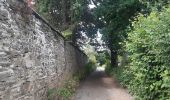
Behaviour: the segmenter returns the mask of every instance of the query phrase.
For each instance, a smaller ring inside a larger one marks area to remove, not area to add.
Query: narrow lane
[[[104,69],[100,68],[99,69],[90,75],[85,81],[81,83],[79,88],[76,93],[75,98],[75,100],[134,100],[132,96],[127,92],[128,91],[122,88],[121,87],[115,79],[111,77],[109,77],[105,74]]]

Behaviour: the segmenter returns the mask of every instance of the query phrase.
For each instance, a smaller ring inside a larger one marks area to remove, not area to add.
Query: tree
[[[95,13],[97,18],[103,21],[104,24],[103,31],[100,33],[104,34],[105,39],[104,39],[108,46],[111,52],[111,65],[116,67],[117,66],[118,66],[117,62],[118,58],[118,54],[121,49],[121,43],[127,36],[126,32],[125,31],[128,25],[129,26],[131,23],[130,19],[131,21],[135,15],[139,12],[141,7],[141,3],[137,0],[113,0],[105,0],[107,1],[99,2],[98,3]],[[94,4],[97,4],[97,0],[96,3]]]
[[[168,4],[168,0],[128,0],[104,0],[106,1],[98,0],[92,0],[93,2],[96,6],[95,12],[96,18],[103,22],[104,24],[104,25],[102,29],[104,30],[100,32],[104,35],[104,39],[111,52],[111,65],[116,67],[117,66],[118,55],[122,50],[123,43],[122,42],[128,37],[126,31],[127,27],[131,27],[131,22],[133,21],[134,17],[138,15],[138,13],[142,13],[146,15],[147,16],[152,11],[153,7],[160,11],[164,6]]]
[[[101,22],[100,20],[99,22],[99,20],[95,18],[94,13],[94,9],[91,9],[89,6],[90,3],[91,5],[91,0],[75,0],[74,2],[72,12],[73,10],[73,17],[71,18],[75,18],[73,20],[73,22],[75,26],[73,30],[72,39],[74,44],[75,44],[80,47],[85,46],[83,45],[89,44],[95,46],[92,44],[95,44],[96,35],[98,31],[99,26]]]
[[[112,66],[117,66],[117,56],[120,52],[122,49],[122,42],[127,38],[127,34],[126,30],[128,26],[131,26],[131,21],[139,12],[143,13],[147,16],[152,10],[153,6],[155,6],[160,11],[162,7],[168,3],[168,0],[104,0],[106,1],[100,0],[37,0],[37,7],[38,11],[44,15],[50,22],[52,24],[58,29],[62,31],[67,30],[69,30],[73,43],[80,47],[88,43],[94,44],[96,43],[93,43],[97,33],[98,29],[102,29],[101,33],[102,33],[104,37],[103,39],[106,43],[111,52],[111,62]],[[92,9],[89,8],[89,4],[94,4],[96,7]]]
[[[36,10],[49,21],[49,23],[53,25],[56,29],[62,31],[68,29],[68,28],[71,23],[71,0],[36,0]]]
[[[98,30],[97,30],[98,28],[95,23],[99,21],[95,21],[95,17],[92,12],[92,9],[89,8],[90,0],[37,0],[36,7],[38,12],[44,16],[56,29],[62,31],[63,35],[66,36],[66,39],[72,40],[74,44],[80,47],[81,47],[86,44],[90,42],[93,42],[94,37],[95,39],[95,34],[96,34]]]

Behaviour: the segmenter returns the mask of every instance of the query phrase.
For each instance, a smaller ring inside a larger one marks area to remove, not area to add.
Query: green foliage
[[[74,74],[76,75],[73,75],[73,77],[65,82],[63,87],[62,87],[58,89],[49,89],[48,92],[47,97],[48,95],[48,100],[53,100],[57,98],[60,100],[71,100],[71,99],[75,93],[76,89],[79,85],[80,79],[82,79],[80,75],[79,77],[78,74]]]
[[[106,74],[110,76],[114,75],[113,72],[113,66],[112,68],[110,64],[109,67],[108,65],[105,69]]]
[[[55,29],[62,31],[68,29],[69,25],[71,22],[71,0],[36,0],[36,6],[35,4],[36,11],[40,13],[40,15],[41,15],[53,26],[54,26]]]
[[[77,72],[74,76],[77,76],[75,77],[77,81],[78,79],[79,81],[83,80],[87,77],[93,72],[95,71],[96,67],[95,63],[96,65],[96,63],[90,61],[90,62],[87,63],[82,71]]]
[[[157,10],[163,9],[161,8],[169,4],[169,0],[141,0],[140,2],[144,4],[145,6],[146,7],[150,9],[152,9],[153,6],[155,8],[156,6]]]
[[[152,12],[148,17],[144,17],[143,15],[138,16],[134,22],[133,23],[133,30],[130,31],[128,35],[127,48],[128,53],[129,51],[130,60],[130,64],[124,68],[119,69],[122,71],[115,70],[119,72],[118,73],[114,72],[117,74],[118,78],[122,83],[125,86],[129,88],[131,92],[135,95],[137,100],[169,100],[170,98],[170,78],[169,80],[170,74],[170,66],[169,68],[170,59],[169,55],[170,51],[170,20],[170,8],[166,8],[168,9],[163,10],[163,12]]]
[[[113,50],[117,50],[120,49],[119,41],[120,42],[124,40],[122,39],[126,37],[126,33],[123,31],[128,27],[126,26],[130,25],[130,21],[128,21],[136,15],[136,14],[140,9],[140,2],[137,0],[114,0],[116,1],[110,0],[105,1],[107,2],[102,2],[100,6],[99,6],[95,12],[96,16],[100,18],[101,18],[101,20],[105,22],[105,26],[104,26],[102,34],[107,38],[103,39],[107,42],[109,46],[112,46]]]
[[[36,5],[37,9],[41,14],[46,13],[46,14],[49,13],[50,7],[50,2],[53,0],[37,0],[37,1]]]
[[[74,75],[73,79],[71,79],[65,82],[65,83],[64,87],[59,89],[57,92],[58,96],[62,99],[64,100],[68,100],[72,98],[71,97],[74,95],[77,85],[78,87],[79,81],[78,79],[77,81],[77,76],[75,77]]]
[[[85,10],[88,4],[87,0],[73,0],[72,3],[71,12],[72,10],[72,19],[73,17],[72,21],[76,22],[81,20],[81,17],[84,11],[84,8]]]
[[[57,93],[56,89],[49,89],[47,93],[48,100],[53,100],[55,97]]]
[[[95,62],[97,62],[96,57],[96,52],[92,46],[88,45],[86,45],[86,47],[84,49],[85,54],[88,56],[89,60],[89,62],[97,63]]]
[[[105,70],[106,74],[108,74],[110,76],[114,75],[113,74],[113,68],[110,63],[110,61],[107,61],[106,64]]]
[[[107,63],[107,62],[110,58],[110,57],[109,53],[105,52],[101,52],[103,53],[98,53],[98,55],[96,55],[97,62],[101,65],[99,66],[101,66]]]
[[[68,80],[66,80],[63,87],[56,89],[49,89],[47,94],[48,98],[48,100],[53,100],[57,98],[57,99],[62,100],[72,100],[73,95],[74,96],[76,89],[79,85],[79,83],[82,79],[83,80],[91,73],[96,69],[95,63],[94,62],[91,62],[87,63],[83,70],[78,72],[73,75],[73,77]]]
[[[134,79],[133,78],[133,75],[128,72],[130,72],[128,68],[129,67],[122,66],[124,67],[120,66],[122,67],[117,67],[113,68],[111,74],[112,72],[111,76],[112,74],[115,78],[116,76],[116,78],[120,83],[123,87],[127,88],[129,84],[130,80]]]
[[[85,74],[86,76],[93,72],[96,68],[96,64],[95,66],[96,63],[90,61],[90,62],[86,64],[85,69]]]
[[[72,38],[72,30],[70,29],[68,29],[62,32],[64,36],[67,40],[71,40]]]
[[[129,20],[132,20],[135,15],[136,17],[137,13],[142,9],[140,9],[142,4],[141,4],[139,0],[107,0],[103,2],[96,8],[95,13],[96,17],[101,20],[104,24],[102,30],[101,29],[101,34],[103,34],[103,39],[110,50],[111,52],[111,61],[112,67],[115,66],[116,68],[117,64],[118,56],[120,50],[121,52],[122,48],[122,43],[127,37],[126,31],[127,26],[131,25],[131,21]]]

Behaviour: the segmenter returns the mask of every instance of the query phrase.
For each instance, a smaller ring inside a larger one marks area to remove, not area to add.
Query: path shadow
[[[95,88],[95,87],[98,88],[109,88],[107,89],[116,88],[121,88],[121,87],[114,77],[111,77],[106,74],[104,70],[98,70],[94,72],[86,79],[86,83],[85,84],[92,88],[92,87]]]

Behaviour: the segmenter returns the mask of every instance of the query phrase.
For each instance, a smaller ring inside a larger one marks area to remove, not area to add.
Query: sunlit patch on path
[[[104,68],[100,67],[98,68],[97,68],[96,72],[92,73],[84,82],[82,82],[78,90],[77,91],[75,98],[75,100],[133,100],[133,97],[127,92],[128,91],[122,88],[121,87],[114,78],[110,77],[107,76],[104,71]]]

